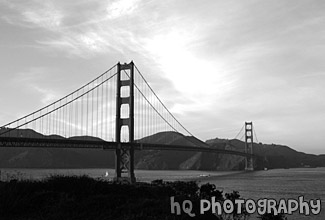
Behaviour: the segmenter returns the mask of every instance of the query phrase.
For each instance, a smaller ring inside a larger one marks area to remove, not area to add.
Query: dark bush
[[[215,195],[216,200],[222,201],[226,198],[232,200],[240,197],[238,192],[226,194],[224,199],[222,191],[218,191],[213,184],[204,184],[199,187],[196,182],[165,182],[161,180],[156,180],[151,183],[123,184],[92,179],[86,176],[74,176],[70,177],[62,176],[54,176],[42,181],[20,181],[0,182],[0,220],[19,220],[28,219],[35,220],[44,219],[48,220],[67,219],[71,220],[78,219],[86,219],[107,220],[115,219],[126,220],[137,219],[141,220],[150,219],[158,220],[175,219],[245,219],[246,215],[229,215],[217,216],[211,213],[200,215],[200,199],[209,199]],[[177,215],[171,213],[170,196],[174,196],[176,201],[182,202],[187,199],[193,203],[193,212],[197,216],[193,218],[184,213]],[[279,219],[283,220],[284,218],[275,218],[265,215],[260,218],[264,220],[275,219]]]

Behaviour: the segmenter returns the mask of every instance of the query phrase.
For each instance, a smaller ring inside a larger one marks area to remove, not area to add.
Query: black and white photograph
[[[325,220],[325,0],[117,0],[0,0],[0,220],[175,220],[179,219],[254,220]]]

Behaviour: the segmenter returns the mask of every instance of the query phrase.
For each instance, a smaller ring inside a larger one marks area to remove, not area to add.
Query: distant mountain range
[[[114,168],[115,160],[115,151],[93,149],[82,149],[26,148],[18,148],[0,147],[0,167],[3,168]],[[135,156],[135,165],[136,169],[167,169],[172,170],[180,169],[203,170],[244,170],[245,160],[242,156],[197,152],[148,150],[147,151],[136,151]],[[315,155],[298,152],[286,146],[271,144],[254,144],[253,149],[255,154],[260,156],[256,161],[256,169],[271,168],[317,167],[325,167],[325,155]],[[165,143],[167,139],[170,144],[194,145],[194,144],[203,146],[207,144],[214,148],[220,148],[229,150],[244,151],[245,143],[236,139],[230,140],[217,138],[209,140],[205,143],[193,137],[186,137],[181,134],[173,132],[162,132],[144,138],[138,141],[154,143]],[[25,137],[42,137],[42,135],[30,129],[22,129],[11,135]],[[46,137],[65,138],[58,136],[44,136]],[[86,137],[89,141],[95,137]],[[81,137],[74,137],[71,139],[76,139]]]
[[[316,155],[299,152],[287,146],[275,144],[271,144],[253,143],[253,150],[254,154],[260,156],[256,161],[256,169],[262,169],[265,167],[270,169],[275,168],[287,168],[310,167],[325,167],[325,155]],[[229,148],[233,150],[244,151],[245,147],[245,143],[239,140],[235,139],[231,140],[214,138],[216,139],[207,140],[206,142],[211,146],[220,146],[220,143],[226,143],[230,144]],[[225,160],[231,160],[230,158],[234,156],[223,155],[228,158]],[[241,157],[238,161],[243,160]],[[240,167],[241,170],[244,167]]]

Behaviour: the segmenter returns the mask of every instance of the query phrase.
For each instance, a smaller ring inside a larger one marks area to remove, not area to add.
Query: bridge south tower
[[[117,83],[116,106],[116,127],[115,125],[116,133],[115,131],[117,145],[115,157],[115,181],[127,181],[133,183],[136,181],[134,171],[134,146],[131,145],[134,143],[134,63],[132,62],[128,64],[117,64]],[[131,144],[126,146],[121,143],[121,134],[123,125],[128,127],[128,134],[129,138],[128,142]],[[122,116],[121,111],[122,105],[128,105],[129,114],[128,117]],[[127,97],[123,97],[121,93],[122,87],[129,87],[129,94]],[[125,80],[122,78],[128,78]]]

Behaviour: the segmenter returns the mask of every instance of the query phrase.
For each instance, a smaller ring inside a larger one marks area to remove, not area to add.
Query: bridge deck
[[[60,139],[38,138],[29,138],[19,137],[21,138],[13,137],[0,137],[0,147],[18,147],[41,148],[82,148],[95,149],[114,150],[118,148],[118,143],[101,140],[87,140],[65,139]],[[227,150],[210,147],[200,146],[178,145],[168,145],[160,144],[142,143],[136,142],[131,144],[122,142],[121,145],[126,148],[130,148],[131,146],[136,150],[158,150],[181,151],[190,151],[203,152],[218,153],[236,155],[247,157],[256,157],[252,154],[248,154],[244,152]]]

